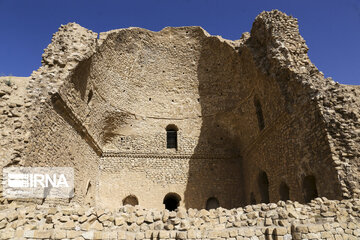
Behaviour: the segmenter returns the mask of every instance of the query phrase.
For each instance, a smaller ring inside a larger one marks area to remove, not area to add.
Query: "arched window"
[[[265,126],[263,114],[262,107],[260,102],[256,97],[254,100],[254,104],[256,111],[256,113],[258,121],[258,125],[260,130],[263,130]]]
[[[290,199],[289,196],[289,188],[285,182],[282,182],[280,185],[279,191],[280,199],[280,200],[285,201]]]
[[[261,198],[261,202],[264,203],[269,203],[269,184],[268,177],[266,173],[267,172],[261,171],[259,174],[258,178],[258,182]]]
[[[211,197],[207,200],[206,205],[206,210],[214,209],[218,209],[216,208],[220,207],[220,205],[218,199],[214,197]]]
[[[138,205],[138,200],[136,196],[134,195],[131,195],[127,196],[127,197],[123,199],[123,205],[131,205],[133,206]]]
[[[167,148],[172,149],[177,149],[177,134],[178,128],[173,124],[171,124],[166,127],[167,137]]]
[[[169,193],[164,197],[163,204],[165,204],[165,209],[172,211],[176,210],[179,205],[181,198],[178,194],[174,193]]]
[[[304,197],[305,202],[309,202],[317,197],[318,197],[317,187],[316,184],[316,180],[314,176],[310,175],[308,176],[307,176],[303,179],[303,183]]]

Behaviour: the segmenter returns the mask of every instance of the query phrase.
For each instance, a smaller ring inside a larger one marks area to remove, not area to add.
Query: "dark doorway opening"
[[[279,191],[280,199],[280,200],[285,201],[290,199],[289,194],[289,188],[285,182],[282,182],[280,185]]]
[[[127,197],[123,199],[123,203],[124,207],[126,205],[131,205],[133,206],[138,205],[138,201],[137,197],[133,195],[131,195],[127,196]]]
[[[216,208],[220,207],[220,205],[218,199],[214,197],[211,197],[207,200],[206,205],[206,210],[214,209],[218,209]]]
[[[314,176],[310,175],[308,176],[306,176],[303,181],[304,197],[305,202],[309,202],[317,197],[318,197],[317,187],[316,184],[316,180]]]
[[[178,194],[174,193],[169,193],[164,197],[163,204],[165,204],[165,209],[170,210],[168,211],[173,211],[177,209],[179,205],[181,198]]]
[[[261,171],[259,174],[258,178],[258,182],[261,198],[261,202],[264,203],[269,203],[269,184],[268,177],[266,173],[267,172]]]

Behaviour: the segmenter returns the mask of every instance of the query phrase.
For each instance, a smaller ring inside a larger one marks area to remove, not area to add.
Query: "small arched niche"
[[[309,175],[305,177],[304,177],[303,181],[303,185],[304,197],[305,202],[309,202],[317,197],[318,197],[318,193],[316,184],[316,180],[314,176],[313,175]]]
[[[126,197],[123,200],[123,204],[124,206],[127,205],[135,206],[138,205],[138,200],[136,196],[134,195],[130,195]]]
[[[264,171],[260,171],[259,175],[258,176],[258,184],[261,197],[261,202],[264,203],[269,203],[269,183],[267,173]]]
[[[165,205],[165,209],[170,210],[168,211],[173,211],[177,209],[180,203],[181,199],[181,197],[176,193],[169,193],[164,197],[163,204]]]
[[[260,131],[264,129],[265,127],[265,125],[263,113],[261,104],[257,96],[256,98],[255,96],[254,100],[254,104],[256,112],[258,123],[258,124]]]
[[[285,182],[282,182],[280,185],[279,191],[280,199],[280,200],[285,201],[290,199],[290,198],[289,194],[290,190],[288,186]]]
[[[88,94],[87,104],[89,104],[92,99],[93,95],[93,91],[91,89]]]
[[[219,201],[218,199],[214,197],[211,197],[207,200],[206,205],[206,210],[214,209],[218,209],[216,208],[220,207]]]
[[[169,124],[166,128],[166,134],[167,132],[166,139],[166,145],[168,149],[177,149],[178,145],[178,140],[177,136],[178,128],[177,126],[173,124]]]

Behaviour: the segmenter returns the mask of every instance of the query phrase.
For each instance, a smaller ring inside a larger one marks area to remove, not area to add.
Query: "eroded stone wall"
[[[95,193],[90,187],[91,183],[94,187],[98,165],[98,161],[100,153],[96,146],[91,145],[91,139],[84,126],[80,115],[80,111],[74,111],[73,106],[81,106],[80,102],[74,103],[79,100],[73,97],[78,95],[74,86],[69,87],[68,82],[78,67],[79,63],[92,55],[96,45],[96,34],[71,22],[70,24],[60,27],[58,32],[53,35],[52,43],[46,48],[42,58],[42,66],[32,74],[27,90],[31,103],[29,111],[33,117],[25,123],[25,129],[28,130],[30,139],[26,145],[26,150],[22,157],[24,162],[20,165],[27,166],[46,166],[73,167],[75,175],[75,198],[67,200],[64,202],[75,201],[83,204],[88,203],[94,204],[94,197]]]
[[[25,146],[28,141],[29,134],[24,129],[24,122],[30,118],[27,111],[31,104],[27,94],[27,89],[29,81],[29,77],[15,77],[10,76],[6,77],[0,77],[0,104],[1,108],[0,123],[1,135],[0,158],[0,168],[17,164],[23,160],[22,155]]]
[[[264,201],[259,180],[261,174],[266,173],[268,194],[267,201],[276,201],[281,198],[280,189],[282,185],[288,186],[289,190],[288,197],[302,202],[307,201],[304,181],[309,176],[314,176],[318,195],[334,199],[342,197],[342,192],[334,162],[332,153],[317,95],[320,87],[329,83],[307,57],[308,49],[303,38],[299,34],[297,20],[278,11],[262,12],[255,20],[250,34],[245,34],[242,40],[238,43],[236,48],[242,58],[244,73],[253,80],[254,93],[255,97],[248,101],[247,106],[252,118],[245,122],[252,130],[252,138],[241,147],[245,176],[247,180],[246,197],[248,203],[252,201]],[[259,119],[256,105],[260,105],[263,117],[264,129],[255,124]]]
[[[321,89],[319,100],[323,115],[328,137],[333,155],[334,164],[338,172],[343,193],[343,197],[347,198],[359,196],[360,192],[360,178],[360,135],[359,131],[360,127],[359,121],[360,115],[359,109],[360,91],[359,86],[355,86],[343,85],[333,82],[329,79],[331,83]]]

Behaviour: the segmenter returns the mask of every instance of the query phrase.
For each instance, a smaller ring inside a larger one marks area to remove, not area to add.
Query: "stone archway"
[[[181,199],[181,197],[176,193],[169,193],[164,197],[163,204],[165,205],[165,209],[170,210],[168,211],[173,211],[177,209],[180,203]]]
[[[280,185],[279,191],[280,199],[280,200],[285,201],[290,199],[290,195],[289,194],[290,190],[288,186],[285,182],[282,182]]]
[[[134,195],[131,195],[127,196],[127,197],[123,199],[123,205],[126,206],[124,205],[129,205],[134,206],[139,204],[137,197]]]
[[[258,182],[261,199],[261,202],[264,203],[269,203],[269,182],[268,177],[266,172],[262,171],[259,174],[258,178]]]
[[[206,205],[206,210],[214,209],[218,209],[216,208],[220,207],[219,201],[218,199],[214,197],[211,197],[207,200]]]
[[[318,197],[318,193],[316,184],[316,180],[314,176],[313,175],[309,175],[305,177],[304,177],[303,181],[303,185],[304,197],[305,202],[309,202],[317,197]]]

